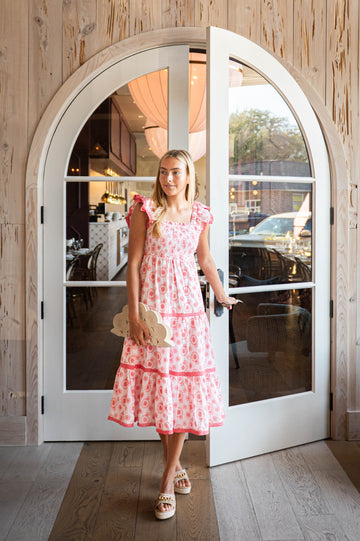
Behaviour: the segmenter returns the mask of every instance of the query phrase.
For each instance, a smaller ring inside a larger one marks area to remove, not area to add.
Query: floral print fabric
[[[208,434],[209,427],[223,425],[224,411],[221,398],[219,380],[216,372],[208,321],[204,308],[194,255],[200,235],[208,223],[213,221],[209,208],[195,201],[190,223],[163,222],[161,226],[162,238],[154,237],[148,228],[140,272],[140,301],[161,314],[165,323],[171,327],[175,346],[166,348],[149,345],[139,347],[130,339],[125,339],[121,361],[115,380],[112,400],[108,419],[130,428],[136,421],[139,426],[155,426],[158,433],[191,432],[199,435]],[[135,204],[142,204],[141,210],[147,213],[150,225],[153,218],[150,200],[137,195],[128,215],[128,224]]]

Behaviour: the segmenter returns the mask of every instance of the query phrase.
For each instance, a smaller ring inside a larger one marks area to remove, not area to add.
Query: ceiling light
[[[168,149],[168,135],[167,130],[156,125],[156,123],[149,119],[147,119],[145,127],[145,137],[151,151],[160,159]],[[206,152],[206,130],[189,134],[189,152],[194,162],[200,159]]]
[[[128,83],[129,90],[133,99],[141,111],[147,118],[151,118],[159,128],[167,129],[168,121],[168,79],[167,68],[163,70],[152,72],[137,78]],[[189,56],[189,129],[190,133],[204,131],[206,127],[206,54],[193,52]],[[241,65],[233,60],[229,60],[229,87],[234,87],[241,86],[243,77],[243,71]]]

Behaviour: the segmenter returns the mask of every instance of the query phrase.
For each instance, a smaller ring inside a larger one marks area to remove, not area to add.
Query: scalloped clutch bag
[[[172,332],[169,326],[163,322],[162,318],[159,312],[150,309],[144,304],[140,302],[139,305],[139,314],[141,318],[146,324],[149,330],[151,345],[162,347],[170,347],[174,346],[174,342],[171,340],[172,336]],[[130,336],[128,309],[128,305],[126,305],[121,312],[116,314],[113,319],[113,329],[110,330],[115,335],[127,338]]]

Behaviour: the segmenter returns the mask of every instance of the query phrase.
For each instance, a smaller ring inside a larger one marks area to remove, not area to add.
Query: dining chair
[[[89,280],[94,281],[98,280],[97,279],[97,261],[101,250],[103,246],[103,243],[98,243],[92,251],[88,260],[87,267],[89,274]]]

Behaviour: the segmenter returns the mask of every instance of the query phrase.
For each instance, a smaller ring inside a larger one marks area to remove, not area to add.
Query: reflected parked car
[[[239,275],[238,286],[244,286],[302,281],[309,281],[311,274],[311,212],[290,212],[268,216],[248,232],[229,237],[229,264],[236,269]]]
[[[286,239],[296,238],[298,240],[306,239],[307,241],[311,235],[311,212],[289,212],[285,213],[277,214],[268,217],[263,220],[254,227],[250,229],[248,233],[232,236],[229,238],[230,246],[248,246],[259,247],[269,245],[274,245],[283,244]]]

